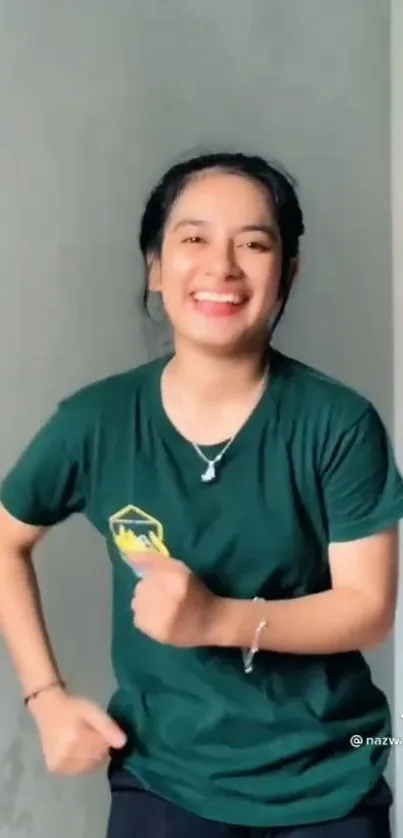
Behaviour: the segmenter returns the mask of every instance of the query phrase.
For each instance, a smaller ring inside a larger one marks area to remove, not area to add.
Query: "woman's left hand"
[[[157,553],[145,552],[128,556],[135,568],[141,571],[143,577],[137,584],[131,605],[134,618],[134,626],[159,643],[180,647],[215,646],[214,637],[222,600],[211,592],[189,569],[183,562]]]

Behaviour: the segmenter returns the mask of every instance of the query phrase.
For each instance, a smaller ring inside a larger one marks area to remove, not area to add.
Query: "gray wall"
[[[278,342],[283,348],[360,388],[373,399],[391,428],[393,424],[392,304],[389,191],[389,5],[378,0],[248,0],[206,0],[201,5],[184,0],[72,0],[65,4],[49,0],[0,0],[0,262],[0,383],[1,389],[0,472],[4,471],[59,398],[89,380],[141,363],[156,347],[143,327],[138,300],[142,277],[135,236],[143,199],[156,174],[183,152],[214,145],[255,150],[282,160],[299,177],[308,226],[301,279]],[[0,650],[0,838],[94,837],[103,834],[108,799],[103,778],[64,780],[46,776],[33,726],[20,707],[20,695],[9,662]],[[109,664],[109,569],[102,542],[82,521],[73,521],[55,530],[38,555],[38,565],[51,631],[66,676],[75,689],[105,702],[113,685]],[[393,699],[393,651],[389,646],[374,657],[374,676]]]
[[[392,119],[392,168],[393,254],[394,372],[394,408],[396,449],[399,462],[403,467],[403,331],[402,327],[403,315],[403,128],[403,53],[402,49],[403,37],[403,0],[392,0],[391,7],[392,14],[391,23],[392,41],[391,45]],[[400,593],[395,635],[395,665],[394,672],[395,688],[394,692],[395,702],[396,735],[401,739],[395,750],[396,784],[397,791],[395,811],[396,819],[396,835],[403,834],[403,737],[403,681],[403,671],[398,658],[403,656],[403,601]],[[401,527],[401,558],[403,558],[403,527]]]

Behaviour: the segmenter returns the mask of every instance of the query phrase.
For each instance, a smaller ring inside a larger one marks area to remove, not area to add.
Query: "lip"
[[[243,310],[249,299],[249,297],[238,295],[242,298],[239,303],[235,303],[227,301],[201,300],[197,300],[194,295],[201,292],[195,292],[190,295],[192,306],[197,313],[208,318],[233,318],[240,314]],[[227,291],[222,294],[228,294],[231,293]],[[214,291],[215,294],[220,292]]]
[[[217,288],[211,289],[203,287],[195,290],[190,293],[190,295],[196,302],[200,302],[195,299],[196,295],[201,294],[211,294],[219,296],[230,296],[239,297],[239,301],[238,305],[242,305],[246,303],[250,299],[250,295],[244,292],[234,291],[227,289],[218,290]],[[211,300],[212,304],[213,303],[217,302],[217,304],[224,301],[216,300],[218,301]]]

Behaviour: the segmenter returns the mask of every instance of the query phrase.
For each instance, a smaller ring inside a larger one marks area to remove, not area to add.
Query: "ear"
[[[148,272],[148,287],[151,292],[161,292],[162,288],[161,281],[161,270],[160,261],[155,257],[151,257],[147,260]]]
[[[299,257],[294,257],[296,258],[291,259],[289,264],[288,275],[286,281],[285,296],[287,300],[292,286],[299,272],[300,266],[300,261]],[[284,299],[284,295],[285,294],[281,295],[281,287],[279,287],[279,300],[282,305]],[[281,282],[280,286],[283,284]]]
[[[291,258],[289,266],[287,281],[287,289],[290,289],[299,272],[300,264],[299,256],[292,259]]]
[[[300,258],[299,256],[294,258],[290,261],[290,268],[289,270],[290,274],[289,281],[291,282],[295,279],[299,272],[300,268]]]

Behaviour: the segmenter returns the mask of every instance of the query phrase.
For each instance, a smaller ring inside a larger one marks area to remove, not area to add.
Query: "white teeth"
[[[243,302],[243,298],[241,296],[234,294],[221,294],[213,292],[207,291],[202,291],[194,293],[194,298],[199,301],[207,301],[221,303],[229,303],[237,305]]]

